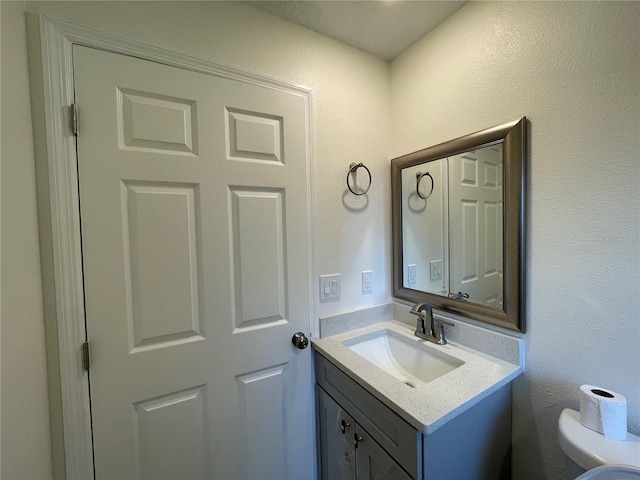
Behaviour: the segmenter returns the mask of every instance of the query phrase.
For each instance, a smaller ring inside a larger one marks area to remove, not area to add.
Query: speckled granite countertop
[[[415,337],[411,328],[400,322],[393,321],[380,323],[337,335],[320,339],[312,339],[313,348],[337,366],[346,374],[422,433],[430,434],[446,423],[516,378],[523,371],[519,365],[510,363],[470,349],[452,342],[445,345],[436,345]],[[419,388],[410,387],[349,349],[343,342],[384,329],[396,332],[410,340],[421,344],[437,353],[439,351],[463,361],[463,365]]]

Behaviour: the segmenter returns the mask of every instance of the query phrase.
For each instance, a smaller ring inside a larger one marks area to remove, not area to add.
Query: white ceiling
[[[395,0],[361,1],[316,0],[312,1],[246,1],[246,3],[264,11],[285,19],[372,54],[386,61],[390,61],[465,4],[467,1],[427,0],[413,1]]]

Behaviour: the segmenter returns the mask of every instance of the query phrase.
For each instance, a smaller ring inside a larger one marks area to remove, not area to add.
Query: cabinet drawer
[[[422,436],[419,432],[323,356],[316,352],[315,357],[315,364],[316,382],[354,417],[357,422],[367,431],[384,450],[414,478],[422,478],[421,465]]]

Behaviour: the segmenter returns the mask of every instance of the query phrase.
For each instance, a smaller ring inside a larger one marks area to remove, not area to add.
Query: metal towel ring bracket
[[[362,163],[350,163],[349,170],[347,174],[346,181],[348,189],[355,195],[359,196],[367,193],[371,185],[372,179],[371,173],[369,169]],[[349,183],[350,174],[355,173],[360,166],[365,169],[369,177],[369,182],[367,187],[362,193],[357,193],[351,186],[350,181]]]
[[[426,200],[430,197],[433,192],[434,186],[434,182],[433,178],[430,174],[429,172],[424,173],[420,172],[416,172],[416,192],[419,197]],[[431,182],[431,188],[429,192],[426,196],[421,194],[419,188],[420,188],[420,184],[423,178],[428,176]]]

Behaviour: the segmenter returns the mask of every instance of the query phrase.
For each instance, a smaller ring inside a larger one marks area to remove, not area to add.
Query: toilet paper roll
[[[590,429],[598,432],[604,434],[605,438],[613,440],[625,440],[627,435],[627,407],[626,400],[624,396],[615,392],[607,390],[603,388],[590,385],[582,385],[580,388],[580,420],[581,424]]]

